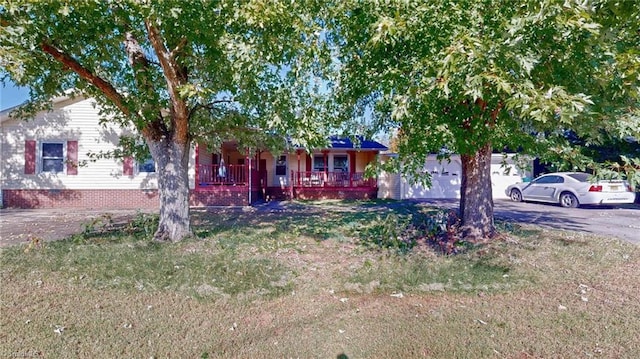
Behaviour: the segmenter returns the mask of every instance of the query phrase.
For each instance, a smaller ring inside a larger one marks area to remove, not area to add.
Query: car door
[[[523,189],[523,195],[524,199],[528,200],[547,201],[552,201],[557,185],[556,187],[557,176],[553,175],[545,175],[547,176],[542,176],[532,181],[529,186]]]
[[[554,175],[550,175],[545,185],[541,191],[541,195],[540,200],[544,201],[553,202],[557,202],[557,195],[564,184],[564,179],[562,176]]]

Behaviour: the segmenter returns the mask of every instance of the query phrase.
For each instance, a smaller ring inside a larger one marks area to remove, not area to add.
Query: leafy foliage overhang
[[[336,47],[341,68],[335,81],[344,113],[360,119],[370,114],[374,130],[384,132],[398,130],[397,146],[407,171],[421,168],[426,154],[437,153],[444,147],[462,154],[473,153],[489,142],[494,149],[510,148],[550,160],[567,162],[574,169],[596,168],[600,165],[588,157],[575,155],[580,152],[565,135],[570,130],[590,144],[601,144],[608,138],[640,137],[640,8],[634,1],[590,1],[560,0],[505,1],[497,0],[475,1],[368,1],[346,0],[336,3],[327,19],[330,29],[328,37]],[[630,160],[624,172],[639,183],[637,160]]]

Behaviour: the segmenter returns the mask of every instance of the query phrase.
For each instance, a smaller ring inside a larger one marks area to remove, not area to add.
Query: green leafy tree
[[[321,46],[319,26],[310,15],[318,12],[311,2],[267,0],[241,1],[41,1],[11,1],[0,4],[0,74],[1,78],[30,88],[31,101],[16,114],[26,118],[36,111],[42,110],[53,97],[63,94],[81,94],[95,98],[103,108],[104,119],[135,130],[142,138],[157,165],[161,220],[154,239],[176,241],[192,235],[189,220],[188,164],[192,145],[196,141],[214,145],[232,137],[257,146],[260,141],[283,142],[284,135],[301,145],[311,147],[326,137],[319,115],[327,103],[322,94],[324,83],[315,79],[329,55]],[[131,150],[135,141],[122,139]]]
[[[443,148],[461,154],[463,172],[460,203],[463,237],[471,240],[489,238],[495,234],[490,172],[491,155],[494,150],[508,148],[535,155],[555,153],[570,160],[574,149],[564,135],[569,130],[591,143],[599,143],[604,135],[620,137],[640,135],[640,119],[638,110],[640,22],[640,7],[633,1],[584,1],[562,0],[505,1],[501,0],[366,1],[348,0],[337,3],[327,21],[329,38],[337,48],[340,76],[335,81],[338,98],[346,113],[358,119],[373,117],[374,131],[399,129],[398,148],[404,172],[418,173],[428,153],[442,153]],[[574,164],[576,170],[585,166],[583,162]]]

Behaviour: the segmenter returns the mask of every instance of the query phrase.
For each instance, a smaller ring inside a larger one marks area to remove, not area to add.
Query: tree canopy
[[[133,124],[139,130],[157,118],[159,109],[185,112],[189,118],[188,134],[194,140],[228,139],[230,135],[241,136],[250,128],[272,130],[304,143],[319,140],[323,127],[314,110],[324,105],[318,95],[323,85],[313,78],[324,49],[318,45],[318,26],[308,14],[313,12],[313,2],[255,1],[240,3],[232,1],[206,1],[184,2],[166,1],[148,2],[126,1],[106,2],[12,1],[0,7],[2,26],[0,33],[0,66],[2,78],[30,88],[30,105],[23,108],[23,113],[46,106],[52,96],[73,93],[95,97],[103,107],[125,125]],[[171,127],[170,116],[163,116],[167,126]]]
[[[248,145],[283,145],[285,137],[296,144],[309,148],[325,142],[329,126],[325,120],[330,104],[325,97],[325,83],[318,80],[324,65],[330,63],[330,53],[322,46],[320,25],[312,15],[320,12],[313,1],[229,1],[87,1],[71,2],[49,1],[11,1],[0,6],[0,77],[30,88],[31,102],[21,108],[18,115],[24,117],[45,107],[53,97],[63,94],[81,94],[95,98],[101,106],[105,120],[136,129],[144,140],[158,166],[161,220],[156,238],[178,240],[189,235],[187,170],[190,146],[195,141],[216,147],[221,141],[232,138]]]
[[[493,215],[486,153],[507,148],[539,156],[554,153],[568,160],[574,160],[572,144],[564,135],[571,130],[589,143],[598,143],[609,137],[640,136],[639,97],[640,71],[639,43],[640,9],[635,2],[542,0],[516,2],[497,0],[473,1],[353,1],[340,1],[328,21],[331,28],[329,37],[336,46],[341,67],[337,84],[338,97],[346,112],[362,118],[371,113],[375,130],[398,131],[398,148],[405,173],[421,169],[428,153],[440,153],[443,148],[463,156],[463,180],[461,207],[465,224],[479,230],[479,237],[493,234]],[[574,169],[584,169],[586,163],[573,161]],[[465,212],[479,212],[469,218]]]

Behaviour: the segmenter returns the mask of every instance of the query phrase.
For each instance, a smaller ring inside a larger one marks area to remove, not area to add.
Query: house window
[[[334,171],[339,172],[348,172],[349,168],[348,161],[348,156],[346,155],[334,155]]]
[[[324,155],[314,155],[313,160],[313,170],[316,171],[323,172],[327,170],[325,166],[325,160]]]
[[[287,168],[287,157],[286,155],[282,155],[277,158],[276,162],[275,171],[277,176],[286,176]]]
[[[143,161],[139,161],[137,165],[138,171],[140,173],[155,173],[156,171],[155,161],[150,156]]]
[[[64,147],[63,143],[43,142],[41,148],[41,172],[49,172],[58,173],[64,171]]]

